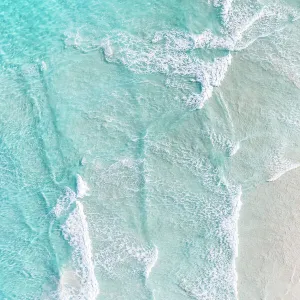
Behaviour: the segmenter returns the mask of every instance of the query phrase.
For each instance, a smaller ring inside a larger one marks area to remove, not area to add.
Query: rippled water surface
[[[299,90],[300,85],[299,28],[300,5],[298,1],[236,0],[148,0],[83,0],[69,1],[5,0],[0,3],[0,215],[0,299],[125,299],[169,299],[234,300],[237,296],[235,262],[238,246],[237,223],[243,190],[267,179],[274,180],[289,169],[297,166],[296,156],[300,129]]]

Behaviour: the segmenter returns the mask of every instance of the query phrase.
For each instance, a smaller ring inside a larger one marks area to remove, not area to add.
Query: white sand
[[[267,182],[262,184],[254,191],[248,193],[244,191],[243,198],[243,205],[241,211],[239,225],[239,256],[237,260],[239,300],[278,300],[276,299],[289,300],[300,300],[300,169],[296,169],[288,172],[273,182]]]

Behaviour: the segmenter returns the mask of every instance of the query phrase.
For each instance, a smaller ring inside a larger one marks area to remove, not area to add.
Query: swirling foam
[[[175,31],[173,32],[157,32],[152,40],[152,43],[126,33],[119,32],[102,42],[105,57],[107,61],[122,64],[135,73],[162,73],[170,77],[179,75],[193,79],[201,84],[201,93],[190,92],[185,99],[187,104],[197,108],[202,108],[205,102],[212,96],[213,88],[221,85],[231,61],[232,57],[230,53],[226,55],[214,58],[212,62],[206,61],[195,56],[189,55],[186,51],[195,49],[195,41],[193,41],[192,36]],[[198,48],[201,45],[198,41]]]
[[[60,299],[94,300],[99,293],[98,283],[95,274],[93,261],[91,239],[90,241],[88,225],[82,203],[76,199],[76,194],[70,189],[68,189],[65,195],[59,199],[54,211],[57,218],[61,218],[68,214],[68,216],[62,227],[62,232],[64,237],[69,243],[72,248],[72,266],[64,270],[61,276],[61,279],[59,291]]]

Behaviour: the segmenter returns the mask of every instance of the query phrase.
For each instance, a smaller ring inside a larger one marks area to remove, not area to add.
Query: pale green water
[[[235,257],[237,253],[237,221],[242,191],[285,170],[295,161],[299,129],[299,55],[297,50],[299,5],[296,1],[210,1],[134,1],[58,0],[46,1],[8,0],[0,3],[0,60],[1,66],[0,121],[1,161],[0,198],[1,211],[0,258],[0,299],[181,299],[226,300],[236,299]],[[261,98],[263,109],[258,110],[254,100]],[[260,146],[252,146],[261,138]]]

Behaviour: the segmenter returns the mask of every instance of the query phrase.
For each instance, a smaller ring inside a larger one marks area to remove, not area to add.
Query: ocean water
[[[159,0],[75,0],[13,0],[3,0],[0,4],[0,166],[1,170],[0,183],[0,299],[126,300],[169,299],[233,300],[238,298],[237,276],[235,259],[238,254],[238,220],[243,191],[252,188],[261,181],[275,180],[289,170],[299,166],[299,90],[300,86],[299,31],[300,3],[296,0]]]

